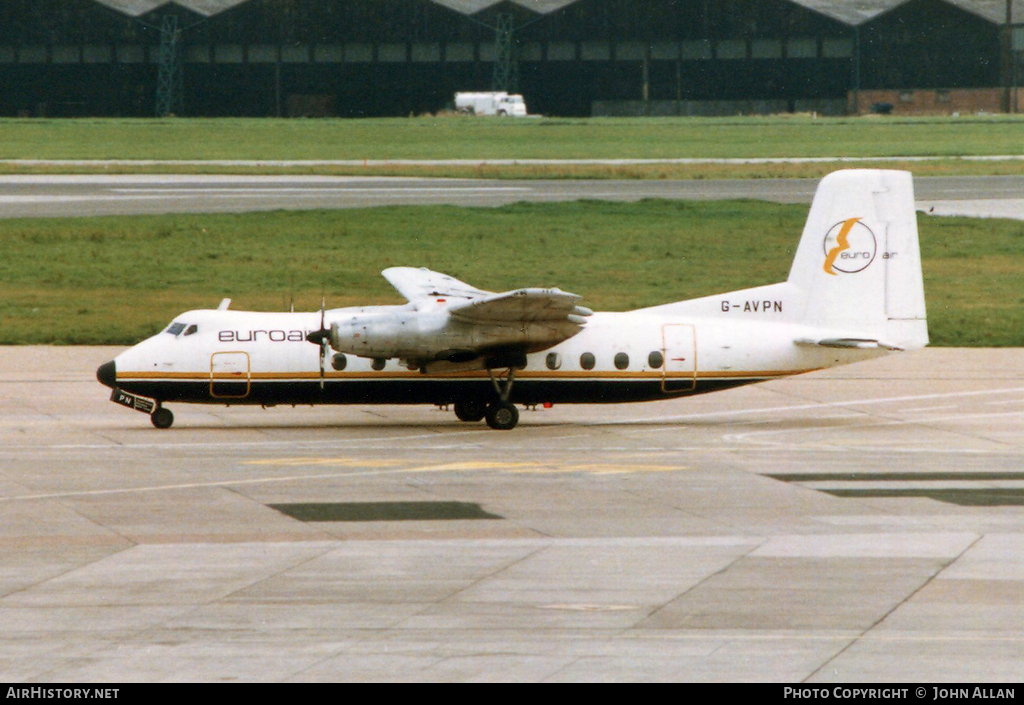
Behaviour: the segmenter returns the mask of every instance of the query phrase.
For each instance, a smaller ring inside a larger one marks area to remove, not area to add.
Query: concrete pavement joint
[[[901,607],[906,604],[932,582],[935,578],[969,551],[985,536],[979,535],[971,543],[950,560],[944,564],[911,593],[904,596],[902,600],[880,617],[836,654],[817,669],[808,675],[802,682],[807,682],[830,664],[840,657],[848,650],[871,632],[876,627]]]

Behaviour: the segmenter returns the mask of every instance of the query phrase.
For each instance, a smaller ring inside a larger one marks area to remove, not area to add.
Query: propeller
[[[330,330],[325,327],[325,297],[322,298],[320,327],[319,330],[311,332],[306,336],[306,340],[311,343],[319,345],[320,349],[319,361],[320,383],[320,388],[323,392],[325,384],[325,359],[328,352],[330,336]]]

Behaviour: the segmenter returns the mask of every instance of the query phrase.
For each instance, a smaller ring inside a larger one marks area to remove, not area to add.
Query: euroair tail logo
[[[875,257],[877,250],[877,243],[873,232],[862,222],[860,216],[839,222],[830,228],[824,240],[825,259],[823,269],[827,274],[836,276],[840,273],[852,274],[862,271],[868,267]]]

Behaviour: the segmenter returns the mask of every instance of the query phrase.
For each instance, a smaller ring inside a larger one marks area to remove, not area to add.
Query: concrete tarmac
[[[117,352],[114,348],[0,347],[0,680],[24,682],[151,681],[692,681],[877,682],[1020,681],[1024,672],[1024,350],[931,349],[701,397],[637,405],[565,406],[524,414],[519,428],[507,433],[455,421],[454,414],[427,407],[228,408],[175,405],[176,427],[160,432],[142,415],[111,403],[93,371]]]

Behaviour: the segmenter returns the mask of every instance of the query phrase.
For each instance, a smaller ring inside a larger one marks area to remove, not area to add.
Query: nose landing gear
[[[169,409],[159,406],[153,411],[150,417],[153,426],[159,429],[166,429],[172,426],[174,419],[173,413]]]
[[[168,409],[162,407],[160,401],[140,396],[114,388],[109,400],[124,406],[149,415],[152,425],[159,429],[166,429],[172,426],[174,419],[173,413]],[[114,363],[108,363],[111,367]]]

